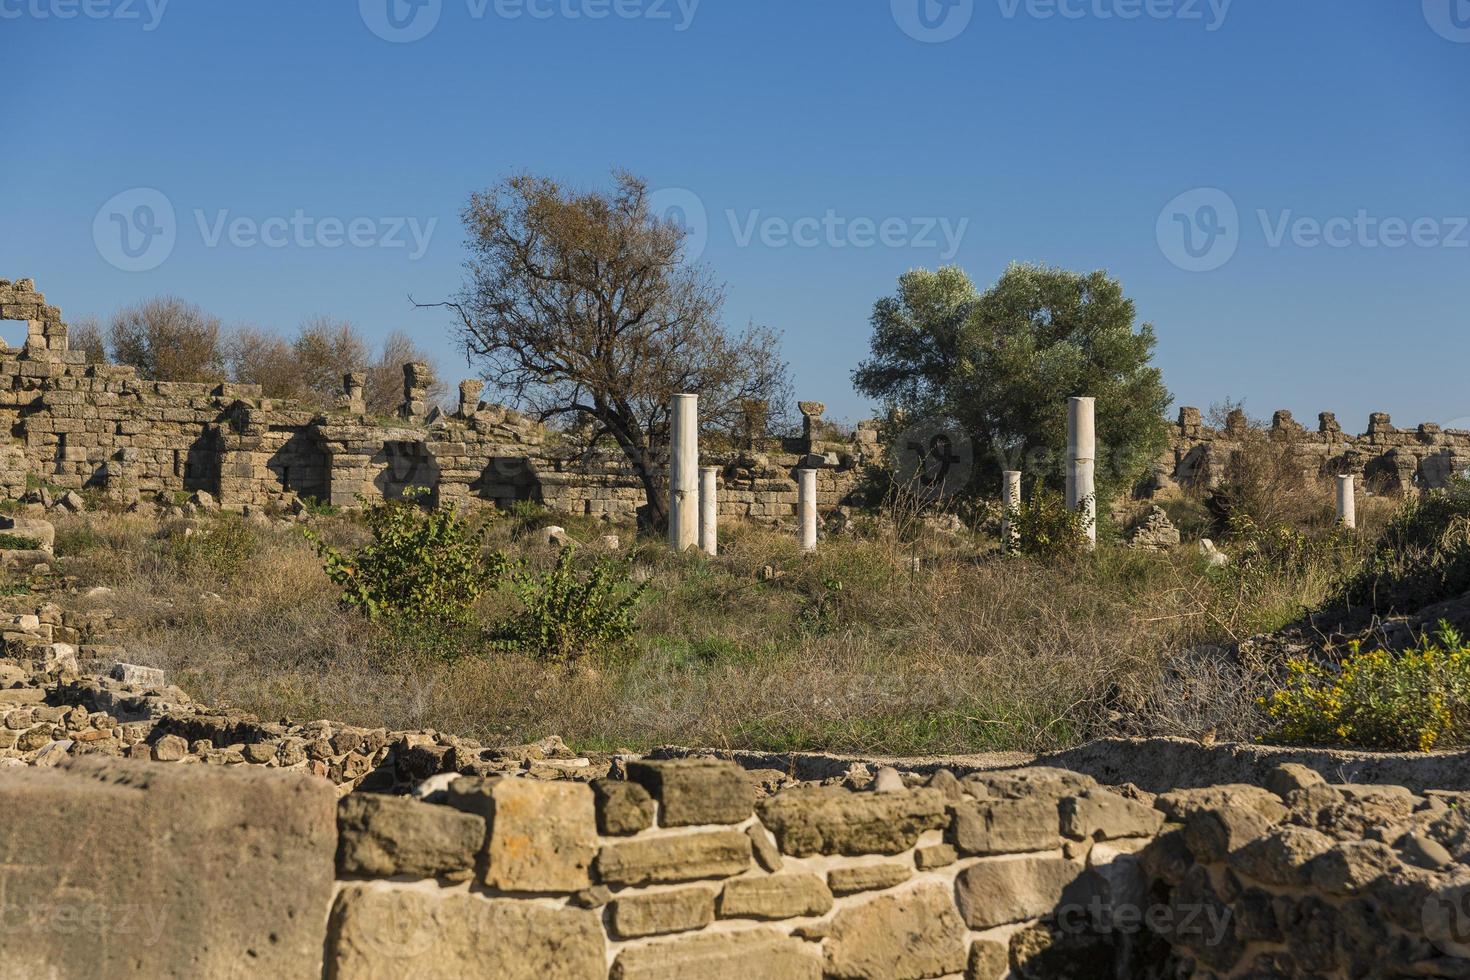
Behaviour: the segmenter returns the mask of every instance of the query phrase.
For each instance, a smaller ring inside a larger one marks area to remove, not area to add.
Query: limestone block
[[[643,786],[660,805],[660,824],[669,827],[741,823],[753,813],[754,787],[742,767],[732,762],[710,759],[678,759],[676,760],[631,762],[628,767],[628,779]]]
[[[507,891],[574,892],[591,885],[589,870],[597,848],[595,809],[592,789],[581,783],[510,777],[485,779],[463,777],[450,785],[447,795],[450,806],[483,817],[487,824],[485,885]]]
[[[1059,855],[1029,855],[991,859],[974,865],[961,872],[956,882],[956,892],[961,914],[971,928],[980,930],[1041,917],[1054,910],[1066,888],[1083,873],[1083,865]]]
[[[1110,840],[1122,838],[1150,837],[1158,832],[1163,822],[1163,814],[1144,804],[1101,789],[1087,791],[1079,796],[1064,798],[1060,803],[1061,829],[1064,836],[1080,840]]]
[[[622,897],[612,902],[609,918],[609,926],[616,937],[623,940],[688,931],[705,927],[715,920],[715,890],[708,887],[692,887],[668,891]]]
[[[820,854],[864,855],[869,854],[896,854],[913,847],[923,830],[941,829],[948,823],[945,797],[936,790],[923,789],[892,793],[854,793],[838,787],[797,787],[760,802],[757,809],[764,824],[771,830],[784,854],[802,857]]]
[[[652,883],[669,883],[735,876],[747,870],[751,860],[751,842],[747,835],[737,830],[723,830],[641,838],[604,845],[596,859],[599,879],[606,884],[642,885]]]
[[[833,906],[833,897],[823,879],[813,874],[789,874],[736,878],[725,883],[719,902],[720,918],[743,918],[773,920],[826,914]]]
[[[338,870],[343,874],[370,877],[407,876],[425,878],[440,876],[453,880],[467,880],[473,873],[476,856],[485,843],[486,825],[482,817],[443,806],[421,803],[411,798],[354,793],[343,798],[338,805]],[[274,754],[275,746],[266,746]]]
[[[821,980],[822,961],[809,944],[771,929],[764,928],[739,932],[707,934],[627,949],[620,953],[612,968],[611,980],[789,980]]]
[[[921,980],[960,972],[966,968],[968,950],[965,926],[945,885],[929,884],[899,893],[881,896],[859,905],[842,909],[834,918],[826,943],[826,977],[850,980],[879,977],[895,980]]]
[[[593,780],[591,785],[596,801],[597,822],[599,833],[612,836],[630,836],[653,826],[655,811],[653,799],[643,787],[635,783],[607,778]]]
[[[338,980],[402,978],[406,980],[453,980],[464,977],[493,977],[499,980],[600,980],[606,975],[606,943],[596,912],[569,908],[550,908],[523,901],[484,899],[477,895],[453,892],[435,893],[350,884],[339,896],[332,914],[331,975]]]
[[[326,909],[332,895],[336,794],[328,782],[253,767],[220,770],[83,756],[54,769],[11,769],[0,783],[0,841],[4,841],[6,903],[11,915],[3,941],[3,967],[16,976],[102,977],[107,976],[187,977],[231,976],[246,967],[262,976],[320,978]]]
[[[963,855],[988,855],[1051,850],[1059,846],[1059,820],[1057,804],[1048,797],[1031,799],[1002,800],[987,800],[957,803],[951,807],[952,821],[946,837]]]
[[[879,890],[895,887],[909,880],[914,875],[914,869],[907,864],[885,863],[833,869],[828,873],[828,885],[831,891],[839,897],[871,890]]]

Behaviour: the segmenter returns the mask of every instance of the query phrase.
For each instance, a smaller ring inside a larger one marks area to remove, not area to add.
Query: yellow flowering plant
[[[1261,706],[1278,725],[1272,736],[1282,742],[1345,745],[1364,748],[1416,751],[1470,743],[1470,643],[1448,623],[1442,622],[1434,638],[1425,637],[1415,648],[1400,653],[1381,649],[1364,651],[1356,641],[1338,665],[1298,659],[1291,661],[1283,687],[1261,701]]]

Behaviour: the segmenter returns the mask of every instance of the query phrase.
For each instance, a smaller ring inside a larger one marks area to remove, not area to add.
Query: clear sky
[[[166,292],[197,302],[225,319],[291,330],[311,313],[351,318],[373,337],[402,327],[438,354],[450,382],[466,374],[441,311],[415,311],[408,301],[446,299],[459,285],[465,252],[458,214],[468,194],[520,168],[596,185],[617,165],[641,174],[701,230],[702,257],[728,285],[727,321],[755,321],[781,329],[802,397],[826,401],[831,415],[854,420],[869,410],[848,379],[867,349],[871,306],[906,269],[956,262],[986,286],[1014,259],[1113,272],[1160,335],[1159,364],[1181,405],[1244,397],[1253,415],[1290,407],[1304,422],[1329,409],[1360,432],[1371,410],[1390,410],[1400,424],[1470,419],[1470,125],[1470,0],[286,0],[1,0],[0,278],[31,276],[71,320]]]

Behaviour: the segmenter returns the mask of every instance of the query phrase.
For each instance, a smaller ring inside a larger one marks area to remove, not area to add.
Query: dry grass
[[[1193,735],[1210,728],[1245,737],[1263,729],[1249,698],[1254,670],[1221,652],[1236,640],[1283,625],[1319,602],[1354,557],[1341,551],[1261,573],[1207,569],[1190,546],[1170,555],[1146,555],[1115,547],[1054,565],[993,557],[990,541],[973,536],[847,537],[827,541],[817,556],[801,555],[788,536],[751,527],[728,527],[719,559],[670,554],[658,541],[635,545],[637,574],[649,580],[635,644],[561,668],[549,668],[532,656],[481,650],[449,662],[433,637],[398,635],[343,608],[300,530],[270,529],[237,535],[238,519],[206,529],[201,544],[182,545],[179,532],[138,516],[84,515],[59,521],[58,553],[75,556],[85,585],[110,585],[131,657],[167,668],[182,686],[205,701],[230,703],[269,718],[332,718],[369,726],[443,729],[495,742],[518,742],[556,733],[585,748],[643,748],[666,743],[906,754],[1052,748],[1116,731]],[[555,556],[517,536],[536,521],[500,517],[490,542],[548,566]],[[317,526],[335,541],[350,543],[363,532],[346,520],[327,518]],[[513,601],[503,591],[486,600],[486,617],[502,614]],[[572,535],[591,542],[606,528],[572,524]],[[777,581],[759,581],[764,565],[784,573]]]

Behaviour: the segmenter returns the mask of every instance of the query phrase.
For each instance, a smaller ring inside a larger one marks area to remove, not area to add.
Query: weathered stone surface
[[[708,887],[693,887],[619,898],[612,902],[609,919],[610,927],[617,938],[625,940],[692,930],[709,925],[715,918],[715,890]]]
[[[1051,850],[1059,847],[1059,819],[1057,802],[1049,796],[1031,799],[998,799],[953,804],[947,838],[963,855],[989,855]]]
[[[782,869],[784,862],[779,850],[763,826],[756,822],[746,828],[746,832],[751,840],[753,854],[758,864],[767,872],[774,873]]]
[[[438,893],[351,884],[339,896],[332,915],[331,974],[337,980],[400,978],[404,980],[457,980],[464,977],[493,977],[497,980],[601,980],[605,975],[605,941],[596,912],[573,909],[553,909],[521,901],[488,899],[466,893]]]
[[[1003,980],[1009,970],[1009,958],[1007,946],[999,941],[987,939],[977,939],[971,946],[964,980]]]
[[[648,792],[639,784],[621,780],[603,778],[592,781],[590,785],[595,795],[598,829],[600,833],[612,836],[629,836],[652,827],[655,816],[655,804]]]
[[[768,980],[819,980],[822,975],[822,961],[810,944],[766,928],[730,933],[715,933],[630,948],[620,953],[611,971],[611,980]]]
[[[1163,814],[1153,808],[1110,792],[1099,789],[1088,791],[1078,796],[1061,799],[1059,806],[1062,834],[1073,839],[1107,840],[1154,836],[1163,824]]]
[[[111,669],[110,676],[124,684],[130,685],[146,689],[159,688],[164,687],[166,683],[165,673],[161,669],[124,663],[115,663]]]
[[[466,777],[449,785],[446,802],[458,809],[481,816],[489,826],[484,881],[489,886],[508,891],[574,892],[591,885],[589,870],[597,849],[596,824],[593,793],[587,785],[568,781],[544,781],[515,777],[483,779]]]
[[[916,867],[920,870],[933,870],[954,864],[958,859],[958,853],[953,845],[944,843],[918,847],[914,854]]]
[[[1326,783],[1325,779],[1315,770],[1297,763],[1284,763],[1275,767],[1266,777],[1265,788],[1284,800],[1292,791]]]
[[[1037,799],[1045,797],[1055,800],[1065,796],[1075,795],[1098,785],[1093,777],[1066,769],[1044,766],[1030,766],[1016,769],[977,773],[966,776],[962,783],[971,794],[982,798],[986,797],[1002,799]]]
[[[1309,865],[1318,856],[1332,847],[1333,840],[1311,828],[1284,826],[1273,829],[1257,839],[1249,842],[1230,854],[1229,865],[1235,871],[1264,884],[1282,886],[1305,885],[1310,879]]]
[[[1054,910],[1065,889],[1082,874],[1083,865],[1060,856],[1030,855],[992,859],[972,866],[961,872],[957,879],[956,890],[960,911],[971,928],[980,930],[1040,917]]]
[[[1237,805],[1254,811],[1274,824],[1286,817],[1287,809],[1274,793],[1256,786],[1241,784],[1225,784],[1206,788],[1178,790],[1161,794],[1154,801],[1154,807],[1164,813],[1167,821],[1175,823],[1186,823],[1192,814],[1226,805]]]
[[[914,846],[923,831],[945,827],[947,802],[940,791],[927,789],[888,793],[855,793],[835,787],[803,787],[788,790],[762,802],[758,808],[762,820],[773,833],[784,854],[802,857],[820,854],[862,855],[867,854],[897,854]]]
[[[338,870],[343,874],[370,877],[410,876],[423,878],[441,876],[455,881],[472,877],[476,856],[485,843],[486,825],[482,817],[447,807],[423,803],[406,797],[390,797],[353,792],[338,803]]]
[[[1227,804],[1193,812],[1185,824],[1184,832],[1186,844],[1197,859],[1207,863],[1222,860],[1230,853],[1238,848],[1258,839],[1271,828],[1272,822],[1248,804]]]
[[[604,845],[596,859],[599,879],[608,884],[640,885],[652,883],[668,883],[734,876],[748,870],[751,859],[751,839],[740,830],[722,830],[643,838]]]
[[[720,918],[744,918],[770,920],[823,915],[833,907],[833,897],[823,879],[813,874],[787,874],[737,878],[725,883],[719,902]]]
[[[8,769],[0,783],[0,876],[5,891],[6,927],[0,943],[0,974],[41,977],[176,977],[233,976],[245,963],[260,976],[320,978],[326,909],[332,895],[336,794],[328,782],[272,771],[159,765],[91,756],[75,759],[58,769]]]
[[[966,931],[946,885],[930,884],[897,893],[883,895],[837,912],[826,942],[826,976],[846,980],[922,980],[965,970],[967,959]]]
[[[913,877],[914,869],[906,864],[886,863],[834,869],[828,872],[828,887],[836,896],[844,896],[865,891],[885,889],[899,885]]]
[[[662,826],[673,827],[715,824],[731,824],[743,822],[753,813],[755,788],[739,764],[722,760],[691,758],[674,760],[633,762],[628,765],[628,779],[643,786],[660,805],[659,819]]]
[[[1395,870],[1401,866],[1396,853],[1388,845],[1375,841],[1356,841],[1339,844],[1316,857],[1310,864],[1309,872],[1312,885],[1327,895],[1342,896],[1359,894],[1378,878]]]

